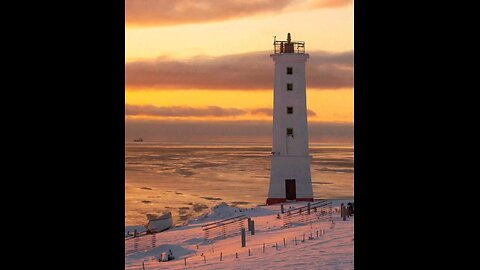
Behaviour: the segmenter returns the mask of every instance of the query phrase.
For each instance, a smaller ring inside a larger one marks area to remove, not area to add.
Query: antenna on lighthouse
[[[274,37],[274,54],[292,53],[299,54],[305,54],[305,42],[303,41],[293,41],[289,32],[287,35],[287,40],[276,40],[276,36],[272,36]]]

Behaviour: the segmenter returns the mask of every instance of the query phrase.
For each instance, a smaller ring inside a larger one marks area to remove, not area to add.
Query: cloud
[[[250,112],[251,114],[256,115],[260,115],[273,116],[273,109],[271,108],[258,108],[256,109],[252,109]],[[308,116],[315,116],[317,115],[313,110],[307,109],[307,112]]]
[[[200,108],[196,107],[178,106],[169,106],[159,107],[151,105],[135,105],[125,104],[125,116],[142,116],[165,117],[232,117],[250,114],[253,115],[261,115],[272,116],[273,112],[272,108],[258,108],[249,110],[237,108],[224,108],[216,106],[211,106]],[[313,110],[307,109],[308,116],[316,116],[316,114]]]
[[[203,108],[198,108],[178,106],[161,107],[157,107],[152,105],[132,105],[126,104],[125,109],[125,114],[129,116],[136,115],[153,116],[176,117],[200,117],[211,116],[218,117],[237,116],[246,114],[245,110],[234,108],[223,108],[216,106],[211,106]]]
[[[126,24],[136,26],[158,26],[204,22],[219,21],[244,17],[257,14],[272,12],[279,12],[287,8],[295,8],[299,6],[306,8],[336,7],[348,5],[353,1],[349,0],[306,0],[302,2],[291,0],[251,0],[247,1],[241,0],[204,0],[200,1],[196,0],[127,0],[125,4]]]
[[[320,8],[327,8],[327,7],[331,8],[336,7],[340,7],[352,4],[353,1],[351,0],[311,0],[313,1],[308,1],[308,6]]]
[[[271,108],[257,108],[259,109],[255,109],[251,110],[251,114],[256,115],[261,115],[272,116],[273,114],[273,109]]]
[[[143,88],[170,89],[195,89],[250,90],[273,89],[273,75],[274,65],[269,56],[270,52],[264,51],[214,57],[196,57],[185,60],[168,59],[164,56],[148,61],[135,61],[126,63],[125,71],[126,77],[126,86],[131,90]],[[306,77],[308,88],[329,89],[349,88],[353,86],[353,51],[339,52],[314,51],[309,53],[310,57],[307,63]]]
[[[151,120],[125,119],[125,137],[126,141],[131,141],[135,138],[141,137],[146,141],[183,142],[263,142],[270,143],[272,134],[272,121],[201,121],[167,120]],[[353,142],[353,123],[309,122],[309,136],[310,142]]]

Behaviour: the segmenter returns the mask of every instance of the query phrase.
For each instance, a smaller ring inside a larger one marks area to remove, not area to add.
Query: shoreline
[[[194,217],[188,218],[183,224],[179,225],[174,224],[174,227],[168,230],[180,227],[186,226],[192,222],[196,222],[196,221],[212,211],[212,208],[214,208],[225,203],[228,207],[240,209],[245,212],[249,210],[246,209],[256,209],[260,207],[267,207],[267,204],[259,204],[254,207],[241,207],[223,202],[221,201],[211,207],[209,207],[198,215]],[[349,202],[354,202],[354,197],[351,198],[346,198],[326,199],[316,198],[315,201],[320,200],[324,200],[331,201],[333,207],[337,207],[341,205],[342,201],[345,204]],[[136,224],[134,225],[129,225],[125,224],[125,234],[127,231],[132,232],[136,229],[138,233],[146,231],[146,227],[145,226],[148,222],[147,218],[145,221],[145,225]],[[296,202],[294,203],[283,203],[286,205],[305,204],[305,202]],[[279,208],[281,204],[275,204],[270,206],[273,207],[277,206]]]

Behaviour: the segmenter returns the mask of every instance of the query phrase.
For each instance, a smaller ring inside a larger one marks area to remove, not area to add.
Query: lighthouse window
[[[293,67],[287,67],[287,74],[291,75],[292,73],[293,75]]]
[[[292,136],[293,138],[293,128],[287,128],[287,136]]]
[[[293,114],[293,107],[287,107],[287,114]]]
[[[293,84],[292,83],[288,83],[287,86],[287,91],[292,91],[293,89]]]

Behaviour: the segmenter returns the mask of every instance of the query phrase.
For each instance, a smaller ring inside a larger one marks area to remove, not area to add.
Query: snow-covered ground
[[[287,228],[283,226],[283,219],[278,219],[277,215],[280,211],[280,205],[264,206],[244,209],[221,204],[211,209],[210,212],[182,227],[178,227],[155,235],[155,240],[150,235],[140,240],[149,243],[156,240],[155,248],[136,252],[125,256],[125,269],[190,269],[194,268],[203,269],[353,269],[354,239],[354,218],[350,217],[344,222],[338,213],[333,213],[333,223],[329,221],[315,222],[311,224],[298,224]],[[213,221],[217,221],[236,216],[243,214],[255,220],[255,236],[247,232],[246,247],[241,247],[241,237],[238,235],[219,240],[206,241],[201,226]],[[169,248],[173,253],[175,260],[164,262],[158,262],[161,252],[169,252]],[[350,201],[332,200],[333,208],[338,210],[340,203]],[[302,206],[307,203],[285,204],[285,209]]]

